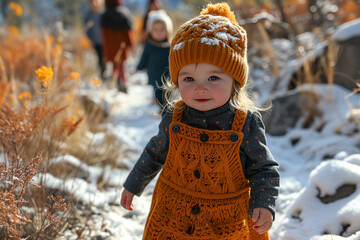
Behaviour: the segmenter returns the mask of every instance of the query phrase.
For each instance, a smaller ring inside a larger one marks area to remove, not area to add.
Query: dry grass
[[[11,109],[6,103],[0,110],[0,145],[3,155],[4,162],[1,167],[0,171],[1,181],[1,188],[0,209],[2,218],[0,221],[0,235],[5,239],[19,239],[24,236],[30,236],[34,239],[41,239],[38,237],[47,235],[54,226],[56,230],[59,222],[57,218],[61,218],[67,209],[63,199],[59,194],[55,200],[49,195],[38,195],[34,194],[42,184],[36,185],[32,183],[33,178],[39,173],[46,170],[45,166],[49,164],[49,158],[41,150],[35,136],[39,133],[40,128],[47,120],[52,118],[64,108],[48,108],[42,105],[28,110],[24,109],[18,111]],[[35,226],[36,221],[32,221],[23,214],[22,206],[35,209],[40,201],[44,206],[48,197],[54,202],[47,204],[47,207],[41,208],[40,212],[45,216],[39,228],[34,227],[35,231],[26,232],[30,225]]]
[[[70,112],[69,109],[78,88],[79,75],[70,68],[72,62],[66,62],[63,54],[64,48],[60,41],[41,36],[29,38],[24,35],[2,37],[0,47],[0,161],[0,239],[19,239],[23,238],[36,239],[54,239],[60,236],[69,224],[69,220],[72,216],[74,204],[70,193],[62,193],[55,189],[50,189],[43,174],[48,173],[53,164],[52,159],[65,153],[63,147],[64,143],[79,127],[85,118],[82,110]],[[39,50],[45,48],[45,52]]]
[[[85,218],[78,215],[81,207],[73,197],[71,192],[62,192],[57,189],[53,189],[45,176],[50,174],[65,181],[71,177],[78,177],[79,169],[70,169],[52,160],[69,153],[89,165],[120,167],[118,160],[121,155],[121,145],[117,139],[98,125],[107,119],[106,112],[95,104],[85,104],[83,99],[80,95],[80,85],[87,80],[87,85],[98,88],[100,81],[92,77],[94,73],[93,66],[87,66],[84,60],[84,52],[89,50],[88,41],[85,41],[82,34],[75,33],[68,37],[63,36],[39,35],[32,33],[31,37],[20,34],[16,35],[0,36],[0,182],[0,239],[52,239],[61,238],[67,229],[76,228],[77,239],[88,239],[87,235],[91,233],[91,211],[84,211]],[[89,136],[91,132],[95,133],[104,132],[104,143],[100,145]],[[109,184],[104,171],[103,176],[98,179],[98,188],[105,190]],[[58,169],[68,169],[69,171],[60,173]],[[89,206],[83,206],[88,210]]]

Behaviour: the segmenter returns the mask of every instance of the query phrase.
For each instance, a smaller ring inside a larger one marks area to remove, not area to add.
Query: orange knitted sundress
[[[149,215],[146,224],[143,239],[167,239],[180,240],[189,239],[256,240],[269,240],[268,233],[261,235],[254,231],[252,222],[248,213],[250,190],[248,180],[244,177],[239,151],[243,136],[242,130],[247,113],[237,110],[232,125],[232,129],[228,131],[208,130],[195,128],[181,122],[182,112],[175,108],[172,122],[169,129],[170,139],[169,150],[166,161],[155,187]]]

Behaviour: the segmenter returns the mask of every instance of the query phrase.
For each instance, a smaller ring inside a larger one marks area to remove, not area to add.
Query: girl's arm
[[[245,152],[246,156],[245,172],[250,184],[251,189],[251,193],[249,205],[249,213],[252,217],[254,208],[267,208],[272,214],[274,220],[275,216],[275,200],[277,199],[279,187],[279,174],[278,170],[279,166],[272,155],[266,143],[265,129],[260,114],[257,112],[253,112],[249,111],[247,116],[251,119],[244,124],[244,130],[243,151]]]
[[[168,129],[172,119],[172,114],[165,113],[160,124],[158,134],[151,138],[140,157],[128,176],[124,184],[124,188],[130,192],[135,195],[140,196],[147,185],[157,174],[162,168],[165,162],[167,155],[168,151],[169,141]]]

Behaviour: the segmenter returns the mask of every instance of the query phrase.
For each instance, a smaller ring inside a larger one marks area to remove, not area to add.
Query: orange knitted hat
[[[201,11],[200,15],[192,19],[181,25],[178,31],[172,41],[169,58],[170,74],[173,82],[176,86],[178,82],[178,75],[179,71],[183,66],[194,63],[208,63],[216,66],[231,76],[243,86],[244,86],[247,80],[248,69],[247,56],[247,37],[246,32],[237,22],[234,14],[227,3],[219,3],[217,4],[208,4],[206,8]]]

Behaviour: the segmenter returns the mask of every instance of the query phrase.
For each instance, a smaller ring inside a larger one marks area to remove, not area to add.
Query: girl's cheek
[[[179,91],[182,99],[185,101],[186,101],[188,100],[190,95],[190,91],[188,89],[184,89],[184,88]]]

